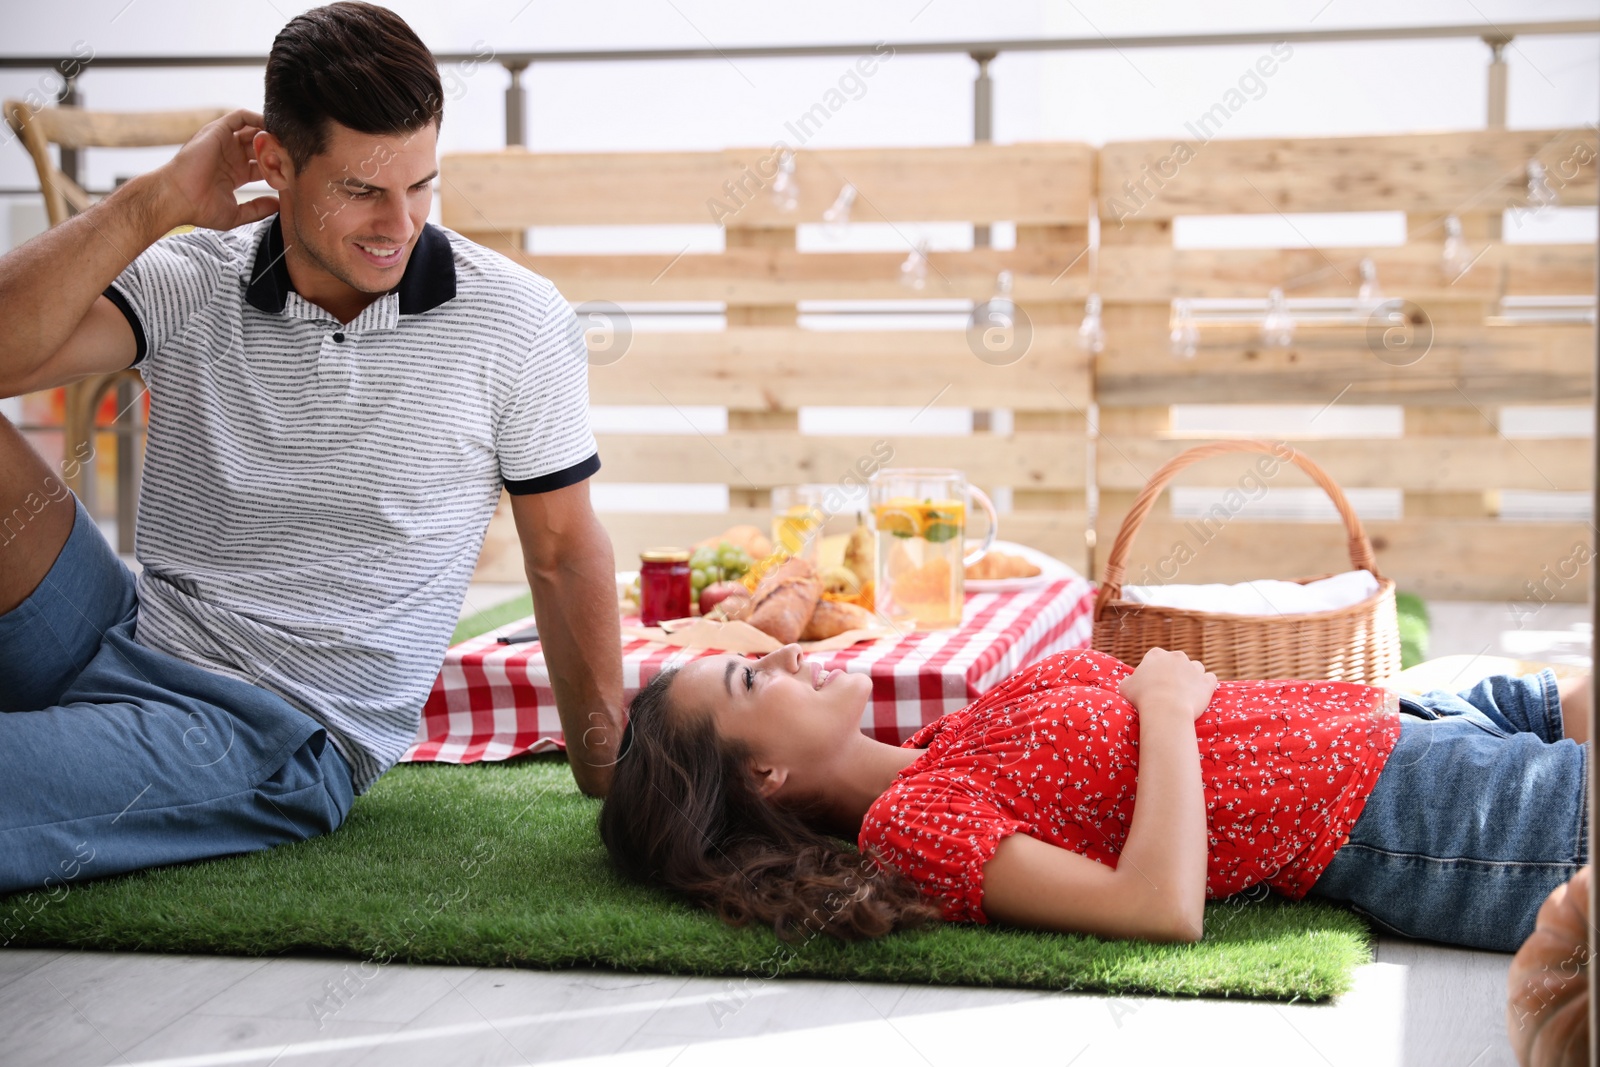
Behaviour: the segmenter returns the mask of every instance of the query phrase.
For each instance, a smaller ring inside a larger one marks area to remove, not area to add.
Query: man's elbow
[[[521,545],[525,575],[532,581],[536,577],[553,577],[558,574],[568,565],[573,552],[573,545],[568,540],[551,537],[532,540],[524,538]]]
[[[524,572],[530,586],[538,582],[552,582],[570,574],[602,574],[609,578],[615,573],[610,543],[602,528],[596,526],[599,535],[569,536],[558,540],[553,538],[534,544],[523,543]]]

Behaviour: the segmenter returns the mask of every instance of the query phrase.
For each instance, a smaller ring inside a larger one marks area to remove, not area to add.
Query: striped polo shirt
[[[398,285],[345,324],[293,291],[278,216],[228,231],[197,230],[164,238],[140,255],[104,293],[124,312],[137,338],[136,366],[151,393],[150,418],[136,529],[138,640],[148,647],[276,693],[323,725],[352,769],[356,793],[364,793],[412,744],[500,493],[540,493],[576,484],[600,468],[588,412],[586,347],[575,313],[551,282],[446,229],[426,224]]]

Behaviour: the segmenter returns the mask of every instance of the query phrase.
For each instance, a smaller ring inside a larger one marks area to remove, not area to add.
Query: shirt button
[[[345,339],[345,334],[342,332],[336,332],[332,334],[332,340],[336,343],[343,343]]]

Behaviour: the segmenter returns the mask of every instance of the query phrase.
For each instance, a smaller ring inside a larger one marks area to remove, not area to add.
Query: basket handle
[[[1193,446],[1171,459],[1153,475],[1125,517],[1110,551],[1103,580],[1097,596],[1095,615],[1097,621],[1109,602],[1120,597],[1125,575],[1126,561],[1133,540],[1160,493],[1178,472],[1195,463],[1221,454],[1255,452],[1280,456],[1284,443],[1259,440],[1229,440]],[[1365,569],[1381,580],[1371,543],[1357,514],[1340,487],[1320,466],[1290,446],[1289,459],[1309,475],[1328,495],[1339,512],[1346,528],[1351,562],[1356,569]]]

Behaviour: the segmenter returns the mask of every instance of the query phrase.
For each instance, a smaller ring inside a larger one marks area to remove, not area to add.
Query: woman
[[[967,707],[922,728],[903,747],[879,743],[860,731],[872,681],[864,675],[820,671],[791,644],[762,658],[707,657],[658,676],[633,700],[625,745],[598,827],[615,866],[626,877],[680,892],[734,924],[769,923],[785,941],[821,931],[849,941],[944,919],[1164,941],[1199,940],[1205,903],[1261,883],[1293,899],[1311,895],[1346,902],[1389,932],[1482,948],[1513,951],[1531,931],[1540,902],[1588,860],[1585,798],[1589,679],[1558,685],[1553,674],[1492,678],[1459,695],[1435,692],[1416,700],[1352,682],[1219,682],[1183,653],[1151,649],[1136,670],[1101,652],[1065,651],[1024,669]]]

